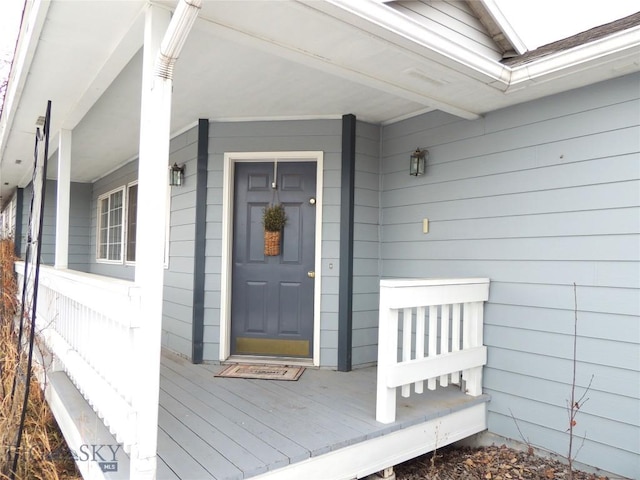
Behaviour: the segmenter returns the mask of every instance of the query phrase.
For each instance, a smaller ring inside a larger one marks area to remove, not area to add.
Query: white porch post
[[[138,176],[138,197],[135,282],[140,288],[140,319],[133,337],[135,355],[133,403],[135,414],[135,438],[130,457],[130,479],[154,479],[156,471],[157,433],[162,311],[167,198],[166,192],[168,179],[171,103],[173,66],[197,15],[202,0],[181,0],[172,17],[170,12],[153,4],[149,5],[146,15],[143,60],[140,142]]]
[[[135,438],[130,457],[130,479],[154,479],[156,470],[157,428],[159,393],[159,370],[161,335],[165,224],[167,168],[169,149],[169,128],[170,102],[164,102],[167,93],[162,82],[156,82],[153,74],[154,62],[159,50],[161,41],[171,18],[170,12],[151,4],[146,14],[143,59],[140,145],[139,149],[137,227],[135,282],[140,286],[141,302],[139,325],[134,334],[134,350],[137,356],[132,372],[134,376],[133,408],[136,413],[135,424]]]
[[[59,133],[58,157],[57,188],[56,219],[55,263],[54,266],[58,269],[64,269],[68,268],[69,233],[70,199],[70,173],[72,132],[63,128]]]

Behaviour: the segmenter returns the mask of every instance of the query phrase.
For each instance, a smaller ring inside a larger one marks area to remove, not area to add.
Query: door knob
[[[311,271],[307,272],[308,277],[311,278],[315,278],[315,271]]]

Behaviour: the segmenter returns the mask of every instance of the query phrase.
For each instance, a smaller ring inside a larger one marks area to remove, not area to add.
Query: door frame
[[[268,151],[266,152],[225,152],[223,168],[222,229],[221,285],[220,316],[219,361],[226,361],[230,356],[231,334],[232,257],[233,247],[233,226],[235,171],[235,163],[246,162],[258,162],[271,163],[275,161],[280,163],[289,162],[316,162],[316,198],[315,243],[315,277],[314,281],[313,350],[312,360],[314,366],[320,366],[320,317],[322,274],[322,229],[323,187],[323,151]],[[261,357],[261,362],[265,359]]]

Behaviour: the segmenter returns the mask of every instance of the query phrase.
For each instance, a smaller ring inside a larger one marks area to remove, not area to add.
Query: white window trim
[[[126,237],[124,233],[126,225],[125,217],[126,209],[126,186],[123,185],[99,196],[98,195],[96,213],[97,213],[96,226],[96,262],[106,264],[115,264],[113,265],[123,264],[124,260],[124,252],[125,248],[124,243]],[[123,219],[121,233],[121,251],[120,260],[111,260],[103,258],[100,258],[100,240],[101,218],[101,201],[119,191],[123,191]]]
[[[124,229],[123,256],[124,263],[128,266],[135,266],[136,262],[127,260],[128,246],[128,233],[129,221],[128,223],[129,215],[129,190],[131,186],[138,185],[138,179],[128,183],[125,187],[125,206]],[[137,219],[136,221],[136,230],[137,228]],[[137,231],[135,236],[137,237]]]
[[[137,179],[126,184],[100,195],[97,200],[96,245],[96,262],[105,264],[135,266],[136,261],[126,261],[128,244],[127,239],[128,232],[129,204],[129,187],[139,184]],[[118,191],[123,191],[123,218],[121,244],[121,260],[114,260],[102,259],[99,257],[100,247],[100,211],[101,201]],[[170,261],[170,230],[171,208],[172,192],[171,187],[167,185],[166,193],[167,197],[166,222],[164,260],[164,268],[168,270]]]

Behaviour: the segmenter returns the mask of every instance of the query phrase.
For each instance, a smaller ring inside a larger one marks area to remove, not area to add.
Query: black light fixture
[[[410,175],[415,176],[419,176],[424,175],[426,166],[426,157],[429,152],[425,149],[418,148],[410,155]]]
[[[179,166],[175,163],[169,167],[170,172],[169,173],[169,186],[182,186],[184,179],[184,172],[185,168],[184,165]]]

